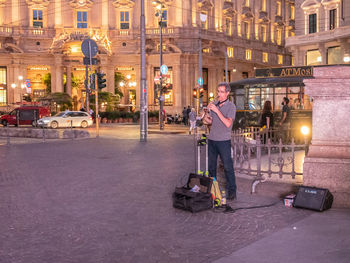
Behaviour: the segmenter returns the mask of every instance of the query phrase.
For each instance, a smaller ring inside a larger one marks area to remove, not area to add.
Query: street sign
[[[203,79],[204,78],[200,77],[198,79],[198,83],[201,87],[203,84]]]
[[[162,65],[160,68],[160,70],[162,74],[166,74],[168,71],[168,67],[166,65]]]
[[[31,88],[31,84],[30,79],[26,79],[26,86],[27,88]]]
[[[86,39],[82,42],[81,47],[82,53],[87,57],[95,57],[97,55],[98,51],[98,47],[95,41],[91,39]]]
[[[84,57],[83,60],[83,64],[85,65],[89,65],[90,63],[90,58],[88,57]],[[96,65],[98,64],[98,60],[97,58],[93,58],[91,59],[92,65]]]

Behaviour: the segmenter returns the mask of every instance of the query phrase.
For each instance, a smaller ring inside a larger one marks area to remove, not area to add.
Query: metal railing
[[[308,147],[307,142],[302,143],[298,140],[297,144],[292,137],[288,143],[282,143],[282,132],[291,132],[291,130],[266,130],[255,127],[242,130],[234,131],[232,135],[232,156],[236,173],[251,176],[255,179],[252,186],[252,192],[255,192],[255,188],[257,183],[265,181],[275,175],[282,179],[285,176],[289,176],[294,179],[298,176],[302,177],[303,172],[302,169],[303,160]]]

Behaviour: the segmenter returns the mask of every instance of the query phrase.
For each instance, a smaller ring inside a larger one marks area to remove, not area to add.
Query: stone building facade
[[[86,0],[0,0],[0,106],[6,106],[20,103],[24,93],[29,93],[35,101],[46,93],[47,82],[51,83],[51,92],[65,92],[72,96],[75,108],[79,108],[84,99],[85,93],[84,85],[85,73],[81,44],[84,39],[91,38],[97,42],[99,49],[97,57],[99,64],[93,68],[106,73],[107,85],[106,90],[113,93],[117,84],[124,94],[122,104],[139,106],[140,56],[140,0],[108,0],[104,1]],[[203,101],[207,101],[210,93],[215,93],[217,83],[225,80],[225,53],[227,52],[229,82],[254,75],[254,67],[282,66],[291,64],[291,55],[284,47],[286,37],[294,35],[294,1],[286,0],[145,0],[146,26],[146,64],[149,110],[157,109],[155,77],[159,74],[160,60],[160,29],[158,12],[162,14],[163,63],[169,68],[165,81],[168,87],[165,96],[165,110],[169,113],[181,112],[182,107],[193,104],[192,89],[196,87],[199,74],[199,41],[201,41],[203,58],[202,71],[205,91]],[[116,72],[125,77],[123,83],[115,83]],[[206,17],[204,22],[199,18]]]
[[[344,0],[295,0],[295,17],[296,25],[295,36],[291,37],[286,40],[286,45],[293,53],[295,65],[320,65],[345,64],[350,62],[350,1]]]

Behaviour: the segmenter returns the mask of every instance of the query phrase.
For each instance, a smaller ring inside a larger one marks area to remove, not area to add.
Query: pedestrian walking
[[[192,131],[194,131],[196,127],[196,113],[194,108],[192,108],[189,114],[190,127],[189,132],[190,136],[192,133]]]
[[[228,83],[223,82],[218,84],[218,101],[209,103],[208,108],[210,110],[210,114],[212,118],[212,124],[208,138],[208,147],[209,169],[209,176],[216,178],[217,162],[218,154],[223,162],[226,180],[227,182],[226,186],[227,200],[232,200],[236,198],[236,184],[235,175],[232,158],[231,157],[231,137],[232,127],[236,113],[236,108],[234,104],[227,99],[231,89]]]
[[[191,112],[191,106],[188,105],[187,109],[187,113],[188,119],[189,121],[189,115]],[[187,123],[188,126],[190,124],[188,120]]]
[[[184,125],[187,125],[188,119],[187,109],[188,108],[184,107],[182,113],[183,117],[183,121]]]

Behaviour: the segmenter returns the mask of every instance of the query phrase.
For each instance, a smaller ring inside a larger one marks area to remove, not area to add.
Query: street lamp
[[[202,22],[203,24],[205,23],[207,19],[207,15],[202,13],[200,13],[200,19],[201,23],[199,27],[199,67],[198,72],[199,74],[198,79],[201,78],[202,80],[202,41],[201,34]],[[199,112],[199,100],[198,95],[197,97],[196,110],[198,116]],[[202,88],[203,82],[202,85],[199,85],[197,92],[197,96],[199,93],[199,90]]]
[[[156,17],[158,17],[160,29],[160,68],[163,64],[163,59],[162,46],[163,48],[162,41],[162,37],[163,17],[163,10],[162,12],[163,5],[161,1],[157,0],[156,0],[151,3],[156,7]],[[159,94],[160,114],[160,130],[164,130],[164,124],[163,120],[164,118],[163,114],[164,100],[162,96],[162,73],[160,69],[160,83],[159,86],[160,86],[159,90]]]

